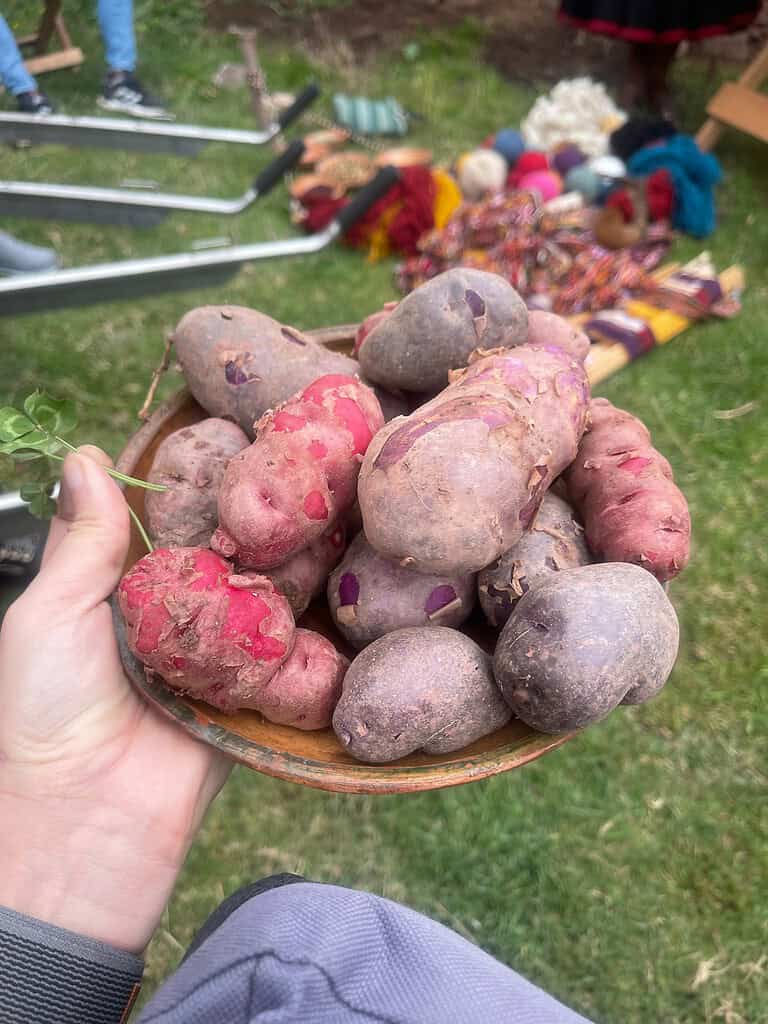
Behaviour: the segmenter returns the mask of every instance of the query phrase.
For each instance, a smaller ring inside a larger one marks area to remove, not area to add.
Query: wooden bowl
[[[372,793],[405,793],[458,785],[519,767],[562,745],[572,734],[553,736],[536,732],[517,720],[456,753],[437,756],[418,754],[381,766],[360,763],[346,753],[331,730],[308,732],[271,723],[253,710],[227,714],[198,701],[176,694],[138,661],[127,648],[123,620],[113,600],[115,624],[122,661],[129,678],[153,705],[196,737],[255,770],[276,777],[335,792]],[[170,433],[205,418],[206,414],[185,388],[168,399],[129,440],[116,465],[122,473],[146,478],[159,443]],[[323,602],[318,601],[307,612],[300,623],[327,635],[343,650],[345,643],[334,628]],[[309,333],[328,347],[349,352],[356,324]],[[125,493],[132,508],[144,520],[144,490],[130,486]],[[130,568],[146,551],[135,529],[124,569]],[[489,635],[479,627],[470,632],[490,650]]]

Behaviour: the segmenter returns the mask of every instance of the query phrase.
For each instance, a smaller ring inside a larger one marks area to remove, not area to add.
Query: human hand
[[[230,762],[151,709],[128,682],[120,662],[107,599],[118,583],[129,542],[129,514],[121,491],[97,463],[111,464],[102,451],[87,446],[65,460],[57,515],[52,522],[40,573],[7,612],[0,634],[0,858],[0,904],[132,952],[141,952],[153,933],[205,811],[227,777]]]

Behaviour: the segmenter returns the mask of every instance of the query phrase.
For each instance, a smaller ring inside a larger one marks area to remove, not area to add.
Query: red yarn
[[[649,176],[646,183],[646,191],[649,216],[652,221],[671,219],[674,207],[675,196],[673,183],[669,170],[661,167]]]
[[[619,189],[612,192],[606,200],[605,206],[617,208],[621,213],[625,223],[631,223],[635,218],[635,209],[629,192],[625,189]]]
[[[414,255],[417,251],[416,244],[420,236],[434,226],[434,206],[436,190],[430,168],[416,166],[401,168],[399,179],[346,233],[345,240],[352,245],[365,246],[373,229],[392,206],[396,204],[400,206],[387,228],[387,236],[392,248],[407,255]],[[307,191],[300,200],[305,210],[301,225],[310,232],[318,231],[325,227],[349,200],[345,198],[333,199],[328,189],[320,187]]]
[[[533,171],[544,170],[549,169],[549,162],[545,153],[536,151],[526,151],[520,157],[514,166],[508,177],[507,183],[510,188],[517,188],[521,179],[527,174]]]

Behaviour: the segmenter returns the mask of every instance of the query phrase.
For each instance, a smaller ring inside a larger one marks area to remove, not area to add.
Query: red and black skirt
[[[647,0],[562,0],[559,16],[560,20],[590,32],[615,37],[629,42],[642,43],[674,43],[686,40],[696,40],[743,30],[750,25],[759,11],[762,3],[751,0],[733,0],[722,2],[711,0],[666,0],[662,3]]]

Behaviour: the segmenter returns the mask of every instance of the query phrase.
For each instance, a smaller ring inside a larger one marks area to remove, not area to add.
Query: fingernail
[[[83,470],[80,457],[75,454],[71,454],[66,457],[63,467],[60,490],[57,503],[57,513],[60,518],[71,521],[75,518],[79,495],[82,491],[85,481]]]

